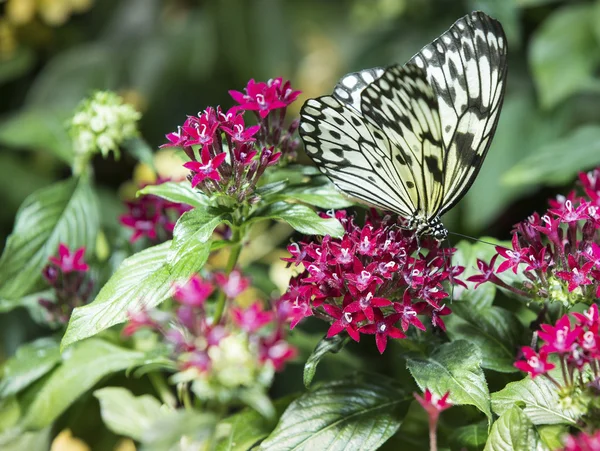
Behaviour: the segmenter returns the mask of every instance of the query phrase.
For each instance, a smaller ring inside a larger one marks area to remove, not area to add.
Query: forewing
[[[364,117],[373,125],[377,124],[389,139],[395,152],[393,161],[397,177],[404,183],[415,206],[417,216],[433,217],[440,208],[444,191],[443,187],[444,177],[443,171],[444,155],[442,147],[440,121],[436,95],[428,82],[426,72],[412,63],[404,66],[389,66],[379,79],[369,85],[361,94],[361,106]]]
[[[371,83],[378,79],[383,74],[384,70],[383,68],[371,68],[345,75],[336,85],[333,92],[333,96],[343,104],[361,115],[360,102],[360,96],[362,91]]]
[[[300,134],[305,145],[305,150],[324,174],[329,177],[337,187],[348,195],[368,204],[386,210],[391,210],[402,216],[411,217],[415,212],[415,207],[412,203],[404,181],[398,177],[394,160],[397,150],[381,130],[367,123],[355,109],[332,96],[325,96],[315,99],[309,99],[302,108],[301,115]]]
[[[450,29],[424,48],[409,61],[426,71],[428,80],[436,94],[441,122],[444,153],[443,173],[445,178],[442,204],[437,214],[442,214],[456,204],[472,184],[482,164],[496,129],[505,89],[507,69],[507,47],[506,38],[500,23],[481,12],[473,12],[457,21]]]

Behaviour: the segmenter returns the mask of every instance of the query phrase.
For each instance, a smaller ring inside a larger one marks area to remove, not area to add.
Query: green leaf
[[[70,179],[35,192],[28,197],[18,211],[13,231],[9,237],[0,261],[0,299],[15,299],[33,292],[43,281],[41,272],[49,257],[56,254],[59,244],[64,243],[72,249],[84,246],[90,251],[94,249],[99,227],[99,217],[97,199],[87,180],[81,179]]]
[[[202,445],[206,445],[213,434],[216,424],[216,419],[212,414],[202,413],[192,410],[179,410],[170,412],[164,415],[145,430],[140,441],[144,444],[144,450],[149,451],[170,451],[180,449],[179,444],[185,444],[187,449],[204,449]]]
[[[82,342],[64,352],[62,356],[62,364],[48,377],[30,405],[22,421],[22,427],[29,429],[41,429],[49,425],[73,403],[105,376],[116,372],[123,371],[129,367],[134,365],[143,357],[142,353],[119,347],[99,339],[91,339]]]
[[[0,434],[8,430],[13,427],[17,424],[21,414],[21,409],[18,401],[15,396],[10,396],[6,397],[0,397]]]
[[[195,247],[205,248],[215,229],[224,220],[225,215],[217,210],[209,207],[197,208],[186,212],[179,218],[173,232],[173,239],[168,258],[169,262],[175,262],[181,259],[186,255],[195,254],[196,252]]]
[[[50,449],[50,441],[52,430],[52,428],[48,427],[39,431],[29,432],[24,432],[19,429],[10,430],[0,435],[0,448],[4,451],[46,451]]]
[[[273,430],[274,424],[272,424],[254,409],[245,409],[240,412],[233,415],[221,421],[217,427],[217,435],[223,437],[216,445],[216,451],[244,451],[252,448],[255,443],[264,438]],[[280,417],[284,411],[297,396],[291,395],[274,402],[276,413],[276,417]]]
[[[485,445],[488,437],[488,426],[484,423],[471,424],[473,425],[464,426],[454,430],[450,435],[449,439],[454,444],[456,449],[481,449],[481,447]]]
[[[570,96],[598,84],[598,81],[594,79],[593,75],[600,58],[600,51],[594,35],[594,16],[592,3],[569,5],[556,10],[535,32],[531,40],[529,55],[530,66],[536,83],[541,104],[545,108],[552,108]]]
[[[523,412],[534,425],[575,424],[579,416],[575,413],[561,408],[561,404],[556,387],[547,379],[543,377],[537,377],[534,379],[527,377],[520,381],[510,383],[503,389],[492,394],[492,408],[496,414],[502,415],[509,410],[515,405],[524,405]]]
[[[152,149],[146,141],[139,137],[135,137],[125,141],[122,145],[127,153],[128,153],[136,159],[141,162],[145,164],[151,168],[155,170],[154,159],[154,154]]]
[[[347,208],[355,203],[345,196],[324,176],[315,177],[308,183],[297,186],[291,186],[283,192],[263,199],[267,202],[284,201],[298,201],[324,209],[338,209]]]
[[[447,333],[453,341],[463,339],[478,346],[481,352],[482,358],[481,367],[499,372],[510,373],[519,371],[513,365],[523,331],[523,327],[516,316],[511,312],[502,308],[493,306],[482,306],[469,302],[457,302],[452,305],[453,313],[446,320]],[[491,294],[486,301],[492,302],[494,290],[489,290],[482,286],[473,292],[484,291]]]
[[[490,397],[484,373],[481,367],[482,359],[481,352],[477,346],[464,340],[460,340],[445,344],[437,348],[428,358],[407,358],[407,367],[423,392],[426,388],[439,395],[450,392],[450,399],[454,405],[466,404],[475,406],[487,416],[491,424],[492,418],[490,407]]]
[[[198,208],[206,208],[208,201],[207,197],[203,194],[193,189],[188,181],[174,182],[167,182],[157,185],[149,185],[139,190],[137,194],[138,196],[151,194],[160,197],[169,201],[186,204]]]
[[[5,55],[0,63],[0,85],[20,77],[30,70],[35,63],[35,51],[31,48],[27,46],[20,46],[7,58]]]
[[[344,233],[344,229],[337,219],[333,218],[322,218],[318,215],[308,206],[297,204],[290,204],[283,202],[277,202],[261,209],[252,214],[249,219],[249,223],[270,219],[277,219],[285,221],[296,230],[304,234],[311,235],[329,235],[333,237],[341,237]]]
[[[59,111],[47,108],[36,108],[23,110],[13,114],[0,122],[0,143],[10,147],[32,150],[42,150],[50,152],[64,162],[70,165],[74,156],[72,143],[67,131],[65,123],[71,112]]]
[[[186,251],[182,250],[177,261],[169,261],[168,257],[171,251],[171,242],[169,241],[140,252],[126,259],[100,291],[92,303],[75,309],[72,315],[61,344],[63,348],[77,341],[94,335],[112,326],[127,321],[127,311],[143,308],[152,308],[171,296],[174,282],[184,282],[193,274],[202,268],[208,257],[210,246],[208,242],[204,247],[192,246]]]
[[[571,182],[578,172],[597,165],[600,151],[600,126],[592,125],[587,125],[579,128],[563,138],[540,148],[538,152],[523,160],[503,175],[503,182],[511,186],[518,186],[525,185],[538,186],[542,184],[553,186],[559,186]]]
[[[162,416],[166,415],[169,411],[161,409],[161,403],[155,398],[149,395],[135,396],[128,390],[120,387],[109,387],[94,391],[94,396],[99,400],[100,404],[102,419],[108,428],[116,434],[130,437],[138,441],[142,439],[144,431],[146,430]]]
[[[407,394],[396,388],[378,381],[362,382],[349,380],[329,383],[307,393],[291,403],[282,416],[276,428],[260,446],[260,450],[300,449],[304,450],[331,449],[377,449],[397,431],[412,400],[412,395]]]
[[[536,432],[532,424],[524,413],[519,408],[515,406],[503,413],[497,421],[493,424],[489,438],[483,451],[529,451],[533,450],[542,451],[548,449],[542,445]]]
[[[309,388],[316,372],[317,367],[322,358],[329,353],[337,353],[342,350],[349,341],[350,337],[339,334],[329,338],[326,337],[319,341],[319,342],[312,353],[307,360],[304,367],[303,380],[305,387]]]
[[[541,441],[547,448],[551,450],[555,450],[562,449],[564,436],[568,433],[568,426],[562,425],[544,425],[540,426],[537,426],[536,429]]]
[[[60,362],[61,358],[59,350],[59,343],[54,338],[41,338],[30,343],[20,346],[16,352],[16,354],[5,362],[3,368],[3,377],[0,383],[0,398],[6,397],[15,394],[19,392],[46,374]]]

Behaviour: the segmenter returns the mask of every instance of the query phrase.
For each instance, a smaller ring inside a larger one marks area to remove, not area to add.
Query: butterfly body
[[[482,13],[475,12],[457,21],[450,29],[420,51],[406,64],[366,70],[345,75],[337,84],[332,95],[308,100],[302,108],[300,131],[307,153],[321,170],[340,190],[364,203],[397,213],[407,219],[407,227],[415,230],[418,236],[426,234],[442,241],[448,233],[439,218],[457,203],[472,184],[484,160],[496,127],[504,93],[506,74],[506,41],[500,24]]]

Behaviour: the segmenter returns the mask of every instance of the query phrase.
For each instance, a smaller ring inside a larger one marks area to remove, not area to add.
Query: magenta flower
[[[230,127],[222,126],[221,129],[230,136],[233,141],[241,143],[247,143],[255,141],[253,137],[260,129],[260,125],[257,125],[246,128],[245,127],[243,116],[240,114],[236,115],[230,123],[231,125]]]
[[[247,289],[250,284],[250,280],[247,278],[242,276],[241,272],[237,270],[233,270],[229,275],[222,273],[216,273],[214,276],[216,283],[229,299],[233,299]]]
[[[586,263],[581,267],[573,255],[568,255],[568,264],[571,271],[556,271],[556,276],[568,282],[568,289],[570,293],[579,287],[592,284],[592,281],[587,277],[595,263],[591,262]]]
[[[239,109],[257,111],[261,118],[264,118],[273,110],[286,107],[291,101],[286,102],[286,100],[278,90],[280,83],[266,83],[262,82],[256,83],[252,78],[244,89],[245,93],[233,90],[230,90],[229,93],[234,100],[239,104]]]
[[[258,300],[247,309],[237,308],[231,308],[231,316],[234,323],[242,329],[251,334],[272,321],[274,317],[273,312],[263,310],[261,303]]]
[[[563,442],[565,446],[561,451],[600,451],[600,430],[599,430],[595,432],[580,432],[576,435],[567,435]]]
[[[540,352],[540,354],[530,347],[522,347],[521,352],[526,360],[520,360],[514,363],[514,366],[520,370],[529,373],[533,379],[534,378],[541,374],[544,374],[556,367],[555,365],[547,361],[548,357],[547,352]]]
[[[374,273],[377,266],[375,263],[371,263],[365,269],[359,259],[355,257],[353,264],[353,273],[346,274],[346,280],[360,292],[365,291],[372,283],[379,284],[383,283],[383,280]]]
[[[347,305],[344,310],[353,313],[360,311],[364,313],[367,319],[372,322],[375,320],[374,307],[384,307],[392,305],[391,301],[387,299],[379,297],[374,297],[374,293],[376,289],[376,285],[372,284],[370,288],[365,292],[359,292],[357,288],[351,285],[349,286],[350,294],[354,300]]]
[[[225,152],[221,153],[213,158],[211,158],[207,147],[203,147],[201,154],[201,162],[194,161],[188,162],[183,165],[185,168],[189,169],[195,173],[192,180],[192,187],[194,188],[203,181],[208,178],[217,181],[221,180],[221,176],[217,170],[224,161],[227,155]]]
[[[592,304],[589,309],[584,312],[583,314],[575,312],[573,315],[576,319],[579,325],[589,327],[593,327],[597,329],[600,325],[599,310],[597,304]]]
[[[185,284],[176,286],[176,287],[173,297],[181,304],[193,307],[202,307],[214,289],[213,285],[203,280],[200,276],[196,274],[189,279]]]
[[[278,331],[270,337],[266,339],[261,340],[259,353],[261,362],[269,362],[272,364],[276,371],[281,371],[287,362],[295,358],[298,354],[298,350],[283,339],[281,333]]]
[[[574,343],[578,338],[580,334],[580,329],[576,327],[573,331],[571,328],[570,321],[568,315],[565,315],[557,321],[555,327],[548,324],[542,324],[541,329],[538,333],[538,337],[546,342],[546,343],[541,349],[546,351],[548,353],[552,353],[556,352],[561,354],[570,352]]]
[[[58,257],[53,256],[49,257],[49,261],[60,269],[65,274],[73,272],[87,272],[90,268],[83,260],[85,252],[85,247],[80,247],[72,253],[66,244],[60,242],[58,249]]]
[[[450,394],[448,390],[441,398],[436,396],[428,389],[426,389],[422,398],[418,393],[413,393],[415,398],[427,413],[430,418],[437,418],[441,412],[451,407],[452,407],[452,403],[447,400]]]
[[[507,260],[502,262],[496,271],[499,273],[506,271],[508,269],[512,269],[515,274],[517,273],[518,265],[526,260],[528,256],[529,250],[526,248],[521,248],[518,238],[518,234],[514,234],[512,240],[512,245],[513,249],[507,249],[501,246],[496,246],[496,251]]]
[[[426,306],[426,303],[424,302],[413,304],[408,299],[407,302],[402,303],[394,302],[394,308],[400,315],[401,326],[403,331],[406,332],[411,324],[415,327],[421,330],[425,331],[427,329],[419,319],[418,316],[423,310]]]
[[[576,222],[581,220],[588,219],[587,208],[588,210],[588,203],[584,201],[580,203],[579,207],[574,208],[571,200],[565,200],[563,208],[551,209],[550,208],[549,212],[557,216],[560,221],[566,223]]]
[[[127,311],[127,322],[125,326],[122,331],[123,336],[128,337],[132,336],[135,333],[142,328],[157,329],[159,325],[150,315],[146,308],[138,311]]]
[[[388,337],[391,338],[401,339],[407,336],[393,325],[400,320],[401,314],[396,313],[384,317],[380,309],[374,310],[375,319],[373,324],[368,324],[361,327],[359,331],[366,334],[375,334],[377,348],[382,355],[385,350],[387,345]]]
[[[365,315],[361,312],[351,313],[353,312],[344,311],[340,308],[334,305],[323,304],[325,310],[334,320],[327,333],[327,337],[330,338],[345,330],[352,339],[358,342],[360,339],[360,335],[358,329],[358,324],[365,319]]]

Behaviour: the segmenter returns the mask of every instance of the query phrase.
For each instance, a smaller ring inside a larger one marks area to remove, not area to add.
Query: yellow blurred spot
[[[246,308],[253,304],[258,300],[260,300],[263,296],[259,290],[253,287],[250,287],[235,298],[235,304],[241,307]]]
[[[45,24],[52,26],[59,26],[65,23],[73,13],[80,13],[89,9],[93,5],[93,0],[8,0],[6,7],[6,17],[13,24],[21,26],[33,22],[37,13]]]
[[[109,258],[110,254],[110,246],[106,236],[104,232],[100,231],[97,236],[96,241],[96,249],[95,251],[97,259],[101,262],[105,261]]]
[[[139,185],[144,184],[156,183],[157,176],[153,169],[149,166],[143,163],[138,163],[134,169],[133,174],[133,181]]]
[[[73,437],[72,433],[70,429],[65,429],[57,435],[53,441],[51,446],[50,451],[91,451],[91,449],[85,442],[78,438]]]
[[[16,25],[21,25],[31,22],[35,14],[36,7],[35,0],[8,0],[6,7],[6,18],[12,23]]]
[[[132,89],[119,90],[119,94],[125,103],[130,105],[134,107],[138,112],[143,112],[147,110],[148,104],[147,100],[139,91]]]
[[[114,449],[114,451],[136,451],[136,447],[134,442],[130,439],[121,439],[117,444]]]
[[[58,26],[64,24],[70,16],[70,6],[66,0],[38,0],[39,4],[38,7],[40,16],[44,22],[52,26]]]
[[[280,259],[285,257],[289,258],[290,254],[285,250],[278,250],[278,252],[274,252],[269,256],[273,259],[270,262],[269,273],[269,277],[273,283],[277,286],[280,294],[286,293],[291,278],[304,270],[302,265],[298,266],[292,265],[288,268],[287,267],[288,263]]]
[[[170,178],[174,180],[182,180],[189,174],[189,170],[183,167],[184,162],[175,149],[160,149],[155,153],[154,162],[156,169],[160,177],[165,178]]]
[[[6,60],[10,59],[13,55],[17,47],[17,44],[13,27],[11,25],[7,20],[0,19],[0,61]]]

